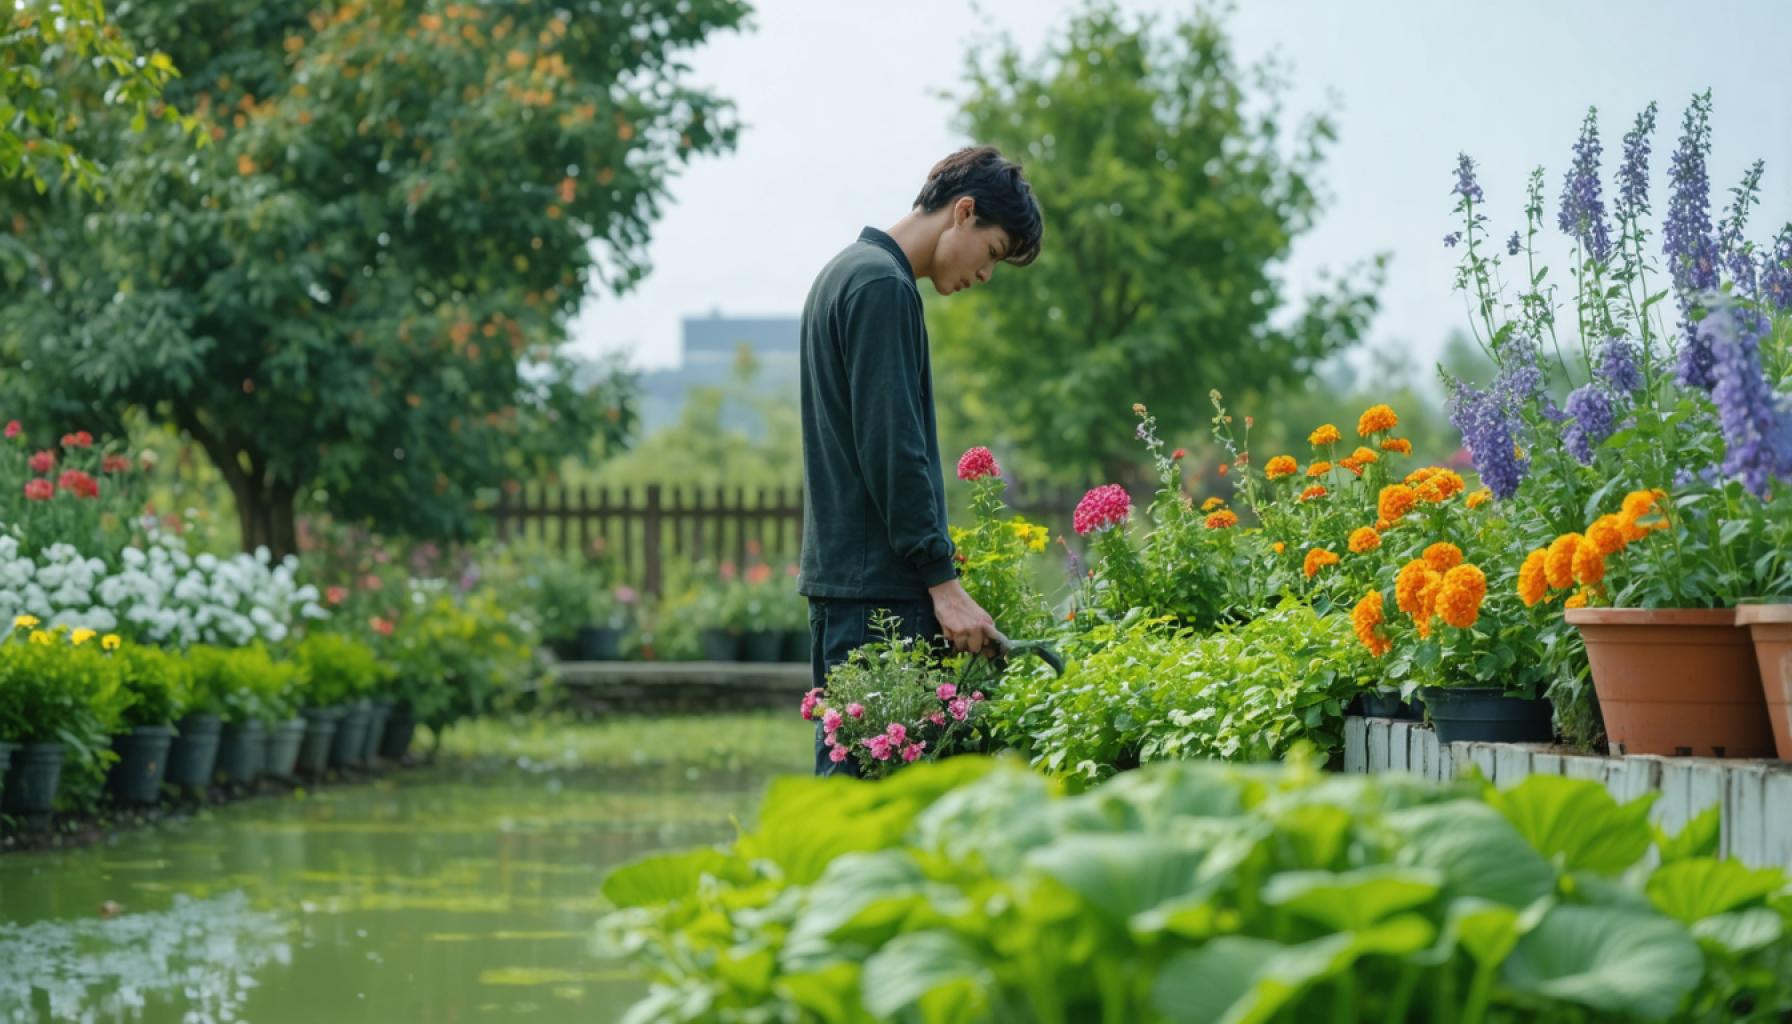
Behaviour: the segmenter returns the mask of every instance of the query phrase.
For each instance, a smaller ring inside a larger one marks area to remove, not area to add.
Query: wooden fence
[[[744,565],[756,559],[772,563],[794,562],[800,553],[803,513],[801,488],[683,487],[655,483],[641,488],[610,488],[527,486],[502,496],[492,511],[499,540],[533,540],[567,553],[608,560],[647,594],[661,594],[666,582],[666,565],[671,559]],[[1011,489],[1007,501],[1016,512],[1048,526],[1054,535],[1067,532],[1079,491],[1053,488]]]

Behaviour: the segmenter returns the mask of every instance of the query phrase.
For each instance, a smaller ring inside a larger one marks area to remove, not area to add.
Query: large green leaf
[[[861,1005],[859,985],[861,965],[853,962],[836,961],[811,971],[784,974],[774,981],[774,988],[783,998],[813,1015],[817,1019],[838,1024],[870,1024],[874,1019]]]
[[[1614,875],[1635,865],[1649,850],[1654,836],[1647,816],[1657,794],[1651,794],[1620,805],[1601,784],[1590,780],[1533,774],[1508,791],[1490,791],[1486,801],[1499,810],[1537,851],[1565,871],[1581,870]]]
[[[1266,904],[1279,906],[1340,932],[1364,929],[1390,915],[1422,905],[1436,897],[1442,885],[1442,874],[1432,869],[1386,865],[1378,865],[1347,872],[1314,871],[1281,873],[1270,878],[1262,889],[1261,897]]]
[[[1492,967],[1500,964],[1508,957],[1520,938],[1540,921],[1551,905],[1548,900],[1542,900],[1523,910],[1484,900],[1470,898],[1456,901],[1449,910],[1449,938],[1464,949],[1479,964]]]
[[[1778,941],[1786,931],[1785,918],[1777,911],[1762,906],[1745,910],[1715,915],[1701,920],[1691,926],[1692,933],[1700,942],[1708,943],[1734,956],[1742,956]]]
[[[1714,857],[1718,854],[1721,831],[1722,803],[1715,803],[1703,812],[1693,817],[1677,834],[1670,836],[1662,829],[1655,827],[1656,842],[1663,864],[1700,857]]]
[[[605,878],[601,888],[603,896],[618,908],[638,907],[671,902],[695,895],[702,877],[722,875],[738,880],[748,873],[739,859],[712,848],[702,848],[682,852],[649,856],[614,870]]]
[[[1202,858],[1201,852],[1169,839],[1140,835],[1094,833],[1068,835],[1032,851],[1025,860],[1028,866],[1074,892],[1095,909],[1121,924],[1137,914],[1191,893],[1195,887],[1195,874]]]
[[[1705,962],[1697,944],[1682,925],[1666,917],[1614,907],[1555,906],[1519,941],[1503,972],[1505,983],[1518,992],[1577,1003],[1597,1010],[1635,1014],[1647,1018],[1664,1018],[1674,1012],[1683,998],[1699,984]]]
[[[1217,1024],[1252,990],[1259,970],[1277,953],[1287,948],[1273,941],[1243,936],[1227,936],[1210,941],[1199,949],[1178,954],[1165,963],[1153,988],[1153,1001],[1160,1012],[1179,1024]]]
[[[1434,869],[1443,874],[1445,891],[1451,897],[1477,897],[1516,907],[1525,907],[1555,890],[1555,872],[1540,854],[1527,843],[1500,813],[1478,801],[1460,800],[1392,812],[1384,821],[1399,838],[1395,861],[1401,864]]]
[[[1667,864],[1652,874],[1645,887],[1651,903],[1665,914],[1689,925],[1704,918],[1725,913],[1764,898],[1787,887],[1785,872],[1775,868],[1753,869],[1732,860],[1696,859]]]
[[[914,844],[955,863],[978,862],[991,874],[1004,877],[1016,873],[1026,852],[1049,841],[1055,835],[1054,816],[1049,813],[1057,787],[1044,777],[1029,771],[1012,770],[999,772],[945,794],[918,816],[911,837]]]
[[[992,981],[977,949],[954,934],[938,931],[924,931],[901,935],[865,962],[860,981],[864,1008],[877,1018],[890,1018],[914,1007],[926,1024],[954,1024],[978,1020],[987,1002],[986,988]]]

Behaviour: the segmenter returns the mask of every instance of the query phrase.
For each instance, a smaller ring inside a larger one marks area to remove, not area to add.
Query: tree
[[[741,0],[590,0],[568,5],[354,0],[320,6],[298,0],[170,0],[119,11],[119,22],[136,40],[167,52],[185,74],[165,94],[204,126],[212,145],[198,152],[174,131],[96,118],[91,143],[112,158],[114,196],[104,210],[76,191],[55,188],[14,224],[34,255],[29,268],[4,280],[8,316],[0,331],[10,403],[34,403],[38,418],[110,422],[137,407],[177,424],[207,451],[234,493],[244,547],[295,548],[294,517],[301,499],[387,531],[453,539],[471,531],[474,498],[506,478],[586,448],[594,432],[617,444],[629,426],[628,379],[612,372],[587,393],[564,350],[565,327],[592,282],[623,292],[646,272],[645,243],[677,165],[731,147],[737,130],[725,101],[687,85],[676,55],[746,16]]]
[[[1160,30],[1151,18],[1125,19],[1108,3],[1085,7],[1036,61],[1007,44],[988,59],[972,56],[960,117],[966,134],[1022,160],[1044,213],[1046,237],[1039,260],[1025,271],[999,272],[989,288],[935,307],[931,321],[948,423],[977,426],[985,442],[1017,448],[1035,465],[1078,477],[1097,470],[1116,480],[1138,453],[1130,405],[1146,402],[1168,436],[1191,430],[1211,417],[1207,390],[1265,389],[1299,377],[1359,338],[1375,308],[1381,261],[1309,297],[1300,311],[1277,322],[1286,296],[1276,268],[1321,207],[1313,178],[1333,129],[1323,116],[1302,123],[1285,154],[1279,81],[1269,67],[1241,70],[1216,15],[1198,13]]]

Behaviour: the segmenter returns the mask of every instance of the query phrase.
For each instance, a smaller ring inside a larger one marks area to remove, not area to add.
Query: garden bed
[[[1549,745],[1463,742],[1441,745],[1430,727],[1418,722],[1352,717],[1345,721],[1344,769],[1351,773],[1408,772],[1441,782],[1466,776],[1471,765],[1503,790],[1531,775],[1542,774],[1599,780],[1618,800],[1630,800],[1652,792],[1660,794],[1650,820],[1671,834],[1713,806],[1721,806],[1720,854],[1750,865],[1792,867],[1792,763],[1762,760],[1588,755]]]

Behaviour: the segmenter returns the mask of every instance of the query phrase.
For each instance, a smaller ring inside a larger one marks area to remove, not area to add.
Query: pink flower
[[[824,729],[830,733],[837,731],[841,725],[843,720],[841,714],[837,711],[833,709],[827,709],[822,718]]]
[[[370,620],[370,627],[376,632],[383,636],[389,637],[393,635],[395,628],[395,624],[390,620],[376,616]]]
[[[948,706],[948,709],[953,718],[958,721],[963,721],[968,717],[970,706],[969,702],[961,698],[953,700]]]
[[[12,420],[7,423],[4,429],[4,437],[10,439],[18,436],[22,430],[22,426],[20,422],[16,420]]]
[[[847,715],[854,719],[859,719],[863,717],[865,709],[862,704],[855,702],[848,705],[846,709]]]
[[[87,499],[98,498],[100,491],[99,484],[91,475],[79,470],[66,470],[59,479],[59,485],[62,489],[75,494],[78,498]]]
[[[906,728],[902,723],[896,722],[891,722],[886,731],[886,735],[893,744],[900,745],[907,741],[907,735]]]
[[[86,448],[91,446],[93,442],[92,435],[86,431],[80,431],[75,433],[63,435],[61,443],[64,448]]]
[[[28,461],[29,468],[34,472],[41,475],[46,475],[54,469],[56,462],[56,453],[52,450],[44,450],[32,455]]]
[[[919,759],[925,747],[925,742],[917,742],[904,747],[902,751],[902,757],[904,762],[911,763]]]
[[[115,454],[109,454],[102,457],[101,469],[103,473],[113,474],[127,472],[132,468],[131,460],[124,456]]]
[[[955,684],[949,683],[940,684],[935,692],[941,701],[949,701],[955,696],[957,692]]]
[[[46,501],[51,499],[55,492],[55,488],[51,481],[39,478],[28,481],[24,486],[24,494],[27,499],[33,501]]]
[[[1073,515],[1073,524],[1076,534],[1083,535],[1092,531],[1120,525],[1128,520],[1131,509],[1131,500],[1124,488],[1115,483],[1094,488],[1087,492],[1078,504]]]
[[[888,760],[892,753],[892,744],[888,737],[880,735],[863,740],[863,745],[869,749],[875,759],[880,760]]]
[[[834,763],[840,763],[845,761],[848,755],[847,747],[843,746],[834,746],[829,752],[829,760]]]
[[[325,592],[326,602],[331,606],[342,604],[348,597],[348,590],[344,587],[339,585],[335,585],[327,588]]]
[[[942,712],[933,712],[928,719],[935,727],[943,727],[945,723],[945,714]]]
[[[614,589],[613,594],[616,601],[622,604],[634,604],[638,598],[637,592],[633,589],[625,585],[619,585]]]
[[[960,480],[971,481],[1000,475],[1000,469],[989,449],[980,445],[966,450],[961,457],[957,466],[957,475]]]
[[[985,695],[980,691],[974,691],[971,698],[973,702],[981,702],[985,700]]]
[[[801,716],[806,720],[813,720],[813,712],[820,700],[822,690],[817,687],[807,692],[801,701]]]

